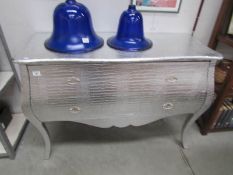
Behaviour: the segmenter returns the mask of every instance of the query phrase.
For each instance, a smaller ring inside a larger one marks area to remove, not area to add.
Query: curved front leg
[[[45,159],[49,159],[50,158],[51,150],[51,144],[49,136],[47,129],[44,124],[40,121],[38,119],[34,114],[31,107],[30,90],[30,78],[29,78],[27,66],[23,65],[21,65],[22,82],[21,81],[22,89],[22,109],[25,115],[25,116],[30,122],[33,126],[35,126],[42,136],[45,144]]]
[[[25,115],[32,125],[39,131],[43,138],[45,146],[45,152],[44,157],[47,161],[50,157],[51,151],[51,144],[47,128],[46,128],[45,124],[38,120],[33,114],[31,110],[27,105],[23,105],[23,111]]]
[[[188,131],[190,128],[195,122],[203,113],[204,110],[204,112],[209,108],[207,107],[204,108],[204,107],[197,113],[196,113],[190,117],[188,117],[185,121],[182,131],[182,136],[181,140],[183,148],[186,149],[187,149],[189,144],[188,143],[188,137],[187,135]]]
[[[43,138],[45,146],[45,150],[44,157],[47,161],[50,157],[51,153],[51,144],[50,139],[47,128],[46,128],[45,124],[41,122],[36,119],[29,119],[30,123],[34,126],[35,126],[38,131],[39,131]]]
[[[216,62],[214,61],[212,62],[210,62],[210,64],[208,72],[208,79],[206,93],[206,98],[204,103],[202,107],[194,114],[185,121],[182,131],[182,137],[181,139],[183,148],[188,148],[188,141],[187,132],[189,129],[195,122],[204,112],[208,110],[208,109],[211,105],[214,98],[214,74],[215,66]]]

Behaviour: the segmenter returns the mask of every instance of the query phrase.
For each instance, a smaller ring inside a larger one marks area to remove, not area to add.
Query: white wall
[[[15,1],[0,0],[0,22],[2,25],[8,42],[13,55],[17,53],[17,51],[21,49],[23,45],[30,35],[37,31],[52,31],[52,14],[54,9],[57,4],[65,0],[13,0]],[[145,32],[162,32],[185,33],[191,33],[199,6],[201,0],[183,0],[180,12],[179,14],[161,13],[143,13],[144,17],[145,27]],[[128,7],[129,0],[78,0],[83,3],[90,9],[94,23],[94,26],[97,31],[116,31],[120,14]],[[207,0],[198,30],[197,35],[205,44],[208,37],[205,33],[210,33],[210,28],[214,22],[221,0]]]
[[[203,43],[207,45],[210,39],[217,16],[223,0],[205,0],[205,3],[204,3],[202,12],[200,16],[199,22],[197,26],[196,33],[195,31],[195,36]]]

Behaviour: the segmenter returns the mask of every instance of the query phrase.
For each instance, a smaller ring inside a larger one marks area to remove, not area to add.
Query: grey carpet
[[[101,129],[76,123],[66,122],[51,123],[47,125],[50,132],[53,145],[53,152],[49,161],[43,160],[43,153],[44,149],[43,140],[35,128],[31,125],[28,126],[17,151],[16,160],[0,159],[0,175],[195,175],[218,175],[222,174],[227,175],[231,175],[233,171],[231,164],[233,160],[233,143],[232,134],[228,133],[224,133],[212,134],[206,137],[200,135],[197,128],[193,126],[190,136],[192,145],[190,149],[183,151],[177,142],[180,136],[180,128],[183,121],[183,117],[178,117],[173,119],[163,120],[141,127],[130,127],[122,129],[115,128],[105,129]],[[231,138],[229,138],[222,135],[231,135]],[[221,138],[218,142],[219,136]]]

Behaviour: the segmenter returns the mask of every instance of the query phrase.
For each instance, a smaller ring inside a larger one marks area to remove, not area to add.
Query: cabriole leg
[[[50,140],[48,131],[44,123],[43,123],[39,121],[34,120],[32,121],[31,119],[30,122],[33,123],[31,124],[35,126],[42,136],[44,141],[45,147],[44,159],[48,160],[50,158],[51,152],[51,142]]]
[[[49,136],[47,129],[44,124],[40,121],[38,119],[33,112],[31,106],[30,84],[29,81],[30,79],[27,66],[26,65],[22,65],[21,64],[20,69],[22,76],[22,80],[21,84],[22,88],[22,109],[25,115],[32,125],[35,126],[42,136],[45,144],[45,153],[44,157],[45,159],[49,159],[50,158],[51,150],[51,144]]]
[[[210,62],[209,68],[207,76],[208,82],[207,80],[206,98],[204,103],[200,109],[194,114],[188,118],[187,119],[184,124],[182,131],[182,137],[181,139],[183,148],[188,148],[188,143],[187,143],[188,138],[187,133],[190,128],[195,122],[211,105],[214,99],[214,74],[215,66],[216,62],[214,61],[212,62]]]
[[[193,115],[187,118],[184,124],[182,131],[182,136],[181,140],[183,148],[186,149],[187,149],[189,144],[188,143],[188,131],[192,125],[193,125],[200,115],[198,114],[194,114],[196,115]]]

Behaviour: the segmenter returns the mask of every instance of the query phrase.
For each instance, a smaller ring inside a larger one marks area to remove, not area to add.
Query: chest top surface
[[[222,55],[217,52],[210,49],[202,44],[197,40],[190,35],[186,34],[175,34],[163,33],[165,34],[151,33],[145,35],[153,41],[153,47],[147,51],[139,52],[128,52],[115,50],[111,48],[106,44],[101,48],[92,52],[80,54],[63,54],[57,53],[47,50],[44,46],[44,41],[49,37],[50,33],[35,33],[30,39],[22,50],[22,52],[14,56],[14,62],[23,64],[50,63],[71,62],[94,63],[129,62],[140,62],[173,61],[200,61],[219,60],[223,58]],[[103,37],[105,41],[110,37],[114,35],[113,33],[99,33],[99,35]]]

